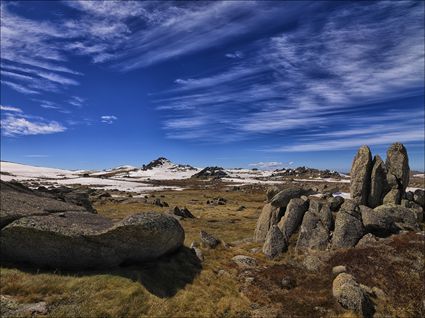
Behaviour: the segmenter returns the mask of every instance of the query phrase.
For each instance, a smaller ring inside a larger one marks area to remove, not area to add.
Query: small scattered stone
[[[202,252],[199,248],[195,247],[191,247],[191,248],[195,254],[196,256],[199,260],[199,261],[203,262],[204,261],[204,257]]]
[[[332,268],[332,272],[334,275],[338,275],[339,274],[347,271],[346,267],[343,265],[338,265],[340,266],[336,266]]]
[[[294,288],[296,285],[295,280],[289,277],[284,277],[281,282],[281,287],[288,290]]]
[[[372,309],[372,305],[368,296],[358,283],[356,281],[352,275],[345,273],[341,273],[334,279],[332,289],[333,295],[341,306],[346,309],[351,310],[365,317],[370,317]]]
[[[226,276],[226,277],[230,276],[230,273],[222,269],[221,269],[217,272],[217,276],[219,277]]]
[[[324,265],[324,264],[317,256],[313,255],[307,255],[304,260],[302,264],[308,271],[315,272],[319,271]]]
[[[378,298],[381,299],[385,299],[386,297],[386,295],[384,291],[378,287],[374,286],[372,289],[373,294]]]
[[[245,283],[248,283],[249,284],[253,282],[254,281],[254,277],[246,277],[245,279]]]
[[[210,248],[215,248],[220,242],[219,240],[212,235],[206,232],[201,230],[200,233],[200,237],[202,244]]]
[[[232,258],[232,259],[239,267],[244,268],[250,268],[255,267],[257,266],[257,262],[256,259],[253,258],[248,256],[242,255],[237,255]]]

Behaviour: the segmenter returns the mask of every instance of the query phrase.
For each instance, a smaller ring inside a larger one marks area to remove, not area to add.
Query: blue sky
[[[409,151],[411,168],[424,171],[424,1],[355,2],[251,1],[198,2],[68,1],[1,1],[1,159],[10,161],[67,168],[104,168],[122,164],[140,165],[158,156],[165,156],[174,161],[198,166],[217,165],[228,167],[258,167],[307,166],[348,171],[357,148],[368,143],[374,152],[383,156],[388,145],[396,141],[404,142]]]

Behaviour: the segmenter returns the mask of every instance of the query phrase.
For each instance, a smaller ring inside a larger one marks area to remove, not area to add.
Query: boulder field
[[[107,268],[126,263],[136,263],[154,259],[178,249],[183,245],[185,234],[178,220],[172,216],[155,212],[136,213],[116,223],[100,215],[87,211],[85,207],[63,201],[59,198],[45,195],[39,191],[30,189],[18,184],[1,182],[1,208],[0,212],[1,228],[1,260],[16,263],[25,263],[36,266],[68,269]]]

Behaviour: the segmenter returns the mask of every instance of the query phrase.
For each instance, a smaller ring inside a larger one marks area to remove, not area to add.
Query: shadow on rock
[[[97,275],[112,275],[124,277],[141,284],[151,293],[158,297],[165,298],[174,296],[177,292],[188,284],[192,283],[195,278],[202,270],[202,265],[192,250],[187,247],[182,247],[175,252],[161,257],[155,260],[137,264],[124,264],[118,267],[100,270],[69,271],[53,269],[41,269],[30,266],[26,264],[12,264],[8,262],[2,262],[1,266],[9,268],[16,268],[26,272],[35,274],[42,273],[68,276],[70,275],[79,277]]]

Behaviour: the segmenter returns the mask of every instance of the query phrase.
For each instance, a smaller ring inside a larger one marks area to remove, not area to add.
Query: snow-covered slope
[[[29,181],[42,185],[89,185],[96,188],[113,189],[136,192],[160,190],[159,186],[150,184],[150,181],[157,180],[177,180],[188,179],[202,170],[188,165],[176,164],[165,158],[161,157],[141,167],[126,165],[100,171],[96,171],[80,170],[76,171],[33,166],[3,161],[1,163],[1,180],[8,181],[12,180],[23,181]],[[256,184],[270,184],[281,183],[286,180],[281,175],[284,171],[272,171],[252,169],[225,169],[218,167],[212,167],[221,170],[225,173],[221,181],[232,183],[236,185]],[[306,175],[304,178],[300,176],[293,180],[301,182],[335,182],[350,183],[350,177],[343,175],[336,179],[327,177],[315,177]],[[318,170],[301,167],[294,170],[312,171],[322,173]]]
[[[138,168],[130,166],[122,166],[108,170],[91,172],[93,171],[78,170],[76,171],[69,170],[41,167],[2,161],[0,163],[0,177],[2,181],[9,181],[13,180],[20,181],[29,181],[34,184],[48,186],[58,186],[63,185],[67,186],[76,185],[87,185],[95,188],[107,190],[115,190],[142,193],[167,189],[177,190],[182,189],[177,187],[158,186],[136,180],[127,180],[123,178],[117,178],[117,175],[127,173]]]
[[[133,170],[122,174],[118,176],[124,177],[133,178],[144,180],[150,179],[153,180],[168,180],[185,179],[189,178],[201,169],[194,168],[188,165],[182,165],[176,164],[165,158],[158,158],[142,168]]]
[[[4,161],[0,161],[1,180],[8,181],[13,179],[18,180],[28,180],[37,178],[38,179],[55,179],[72,178],[76,178],[85,171],[76,171],[43,167],[34,166]]]

